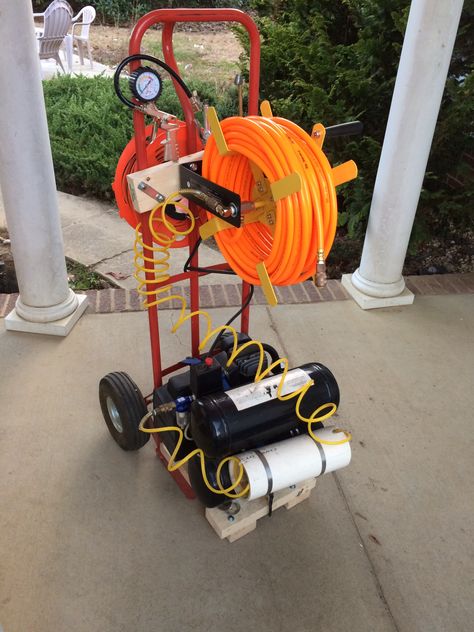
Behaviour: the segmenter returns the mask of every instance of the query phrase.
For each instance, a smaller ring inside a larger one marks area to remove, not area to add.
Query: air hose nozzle
[[[323,287],[327,284],[326,264],[324,258],[324,250],[319,250],[318,253],[318,258],[315,277],[314,275],[313,280],[317,287]]]

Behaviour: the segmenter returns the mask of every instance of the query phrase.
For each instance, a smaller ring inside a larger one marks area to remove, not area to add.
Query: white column
[[[368,225],[359,269],[352,275],[344,275],[342,283],[362,308],[367,308],[412,303],[414,297],[405,287],[402,271],[426,167],[464,0],[412,0],[382,151],[375,184]]]
[[[85,297],[74,294],[68,286],[53,166],[41,80],[40,66],[34,30],[31,0],[16,0],[2,3],[0,26],[0,84],[1,88],[0,109],[0,183],[20,293],[15,310],[5,318],[6,329],[66,335],[86,307]]]

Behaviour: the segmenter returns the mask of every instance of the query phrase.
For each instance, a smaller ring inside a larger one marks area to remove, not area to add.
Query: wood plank
[[[229,542],[233,542],[248,534],[256,528],[258,520],[268,515],[269,509],[267,496],[253,501],[243,500],[235,501],[240,503],[240,510],[234,515],[230,515],[224,510],[218,508],[206,509],[205,514],[208,521],[221,539],[227,538]],[[288,489],[275,493],[273,503],[272,512],[283,506],[290,509],[310,497],[311,491],[316,486],[316,479],[312,478],[300,483],[293,489]]]

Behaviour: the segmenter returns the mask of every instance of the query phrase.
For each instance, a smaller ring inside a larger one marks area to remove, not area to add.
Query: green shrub
[[[117,162],[123,149],[133,135],[132,112],[118,100],[114,91],[112,78],[102,76],[90,77],[59,75],[55,78],[43,82],[43,86],[53,158],[58,189],[69,193],[86,195],[106,199],[112,197],[111,183],[113,179]],[[197,82],[189,82],[190,89],[196,89],[201,98],[216,106],[219,114],[223,118],[236,112],[235,89],[224,91],[216,98],[214,86]],[[180,105],[171,82],[167,80],[159,102],[159,108],[182,118]]]
[[[349,234],[355,236],[363,234],[368,213],[400,56],[410,0],[319,0],[315,3],[298,0],[271,2],[267,0],[253,0],[252,5],[259,14],[258,24],[262,35],[262,67],[261,94],[270,100],[275,113],[291,119],[309,131],[314,122],[322,121],[326,126],[360,118],[364,124],[364,135],[349,142],[327,143],[324,149],[339,162],[353,157],[359,168],[359,179],[338,189],[341,203],[340,223],[347,226]],[[414,237],[420,239],[441,231],[463,230],[472,224],[474,205],[474,181],[468,163],[474,152],[474,96],[472,71],[474,43],[474,1],[466,0],[461,23],[429,161],[415,226]],[[248,54],[248,41],[242,30],[238,29],[239,36]]]
[[[76,194],[84,194],[104,198],[111,197],[111,185],[116,164],[121,152],[133,133],[131,115],[118,100],[114,92],[111,79],[98,76],[91,79],[84,77],[59,76],[43,83],[50,137],[57,184],[60,190]]]
[[[196,0],[90,0],[86,3],[82,0],[67,0],[76,14],[86,4],[90,4],[96,8],[97,14],[97,20],[103,24],[126,25],[136,22],[137,19],[146,13],[154,9],[167,8],[199,8],[203,6],[203,2]],[[207,0],[204,4],[205,7],[216,8],[232,7],[245,10],[248,6],[249,0]],[[33,7],[35,12],[43,12],[52,0],[33,0]]]

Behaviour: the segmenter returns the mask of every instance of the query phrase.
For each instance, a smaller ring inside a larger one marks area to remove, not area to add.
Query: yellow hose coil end
[[[332,169],[332,177],[333,183],[335,187],[345,183],[353,179],[357,178],[358,172],[357,166],[354,161],[350,160],[337,166]]]
[[[217,113],[214,107],[208,107],[208,119],[213,138],[214,138],[219,152],[221,156],[225,156],[231,154],[231,152],[228,146],[224,135],[221,126]]]
[[[264,262],[263,261],[257,264],[256,268],[264,294],[268,304],[273,307],[277,305],[277,299],[275,291],[271,282]]]
[[[311,135],[313,139],[320,148],[322,149],[324,142],[326,134],[326,130],[323,124],[319,123],[317,123],[313,126]]]
[[[271,106],[269,100],[265,100],[261,102],[260,106],[260,110],[262,117],[272,118],[273,114]]]

